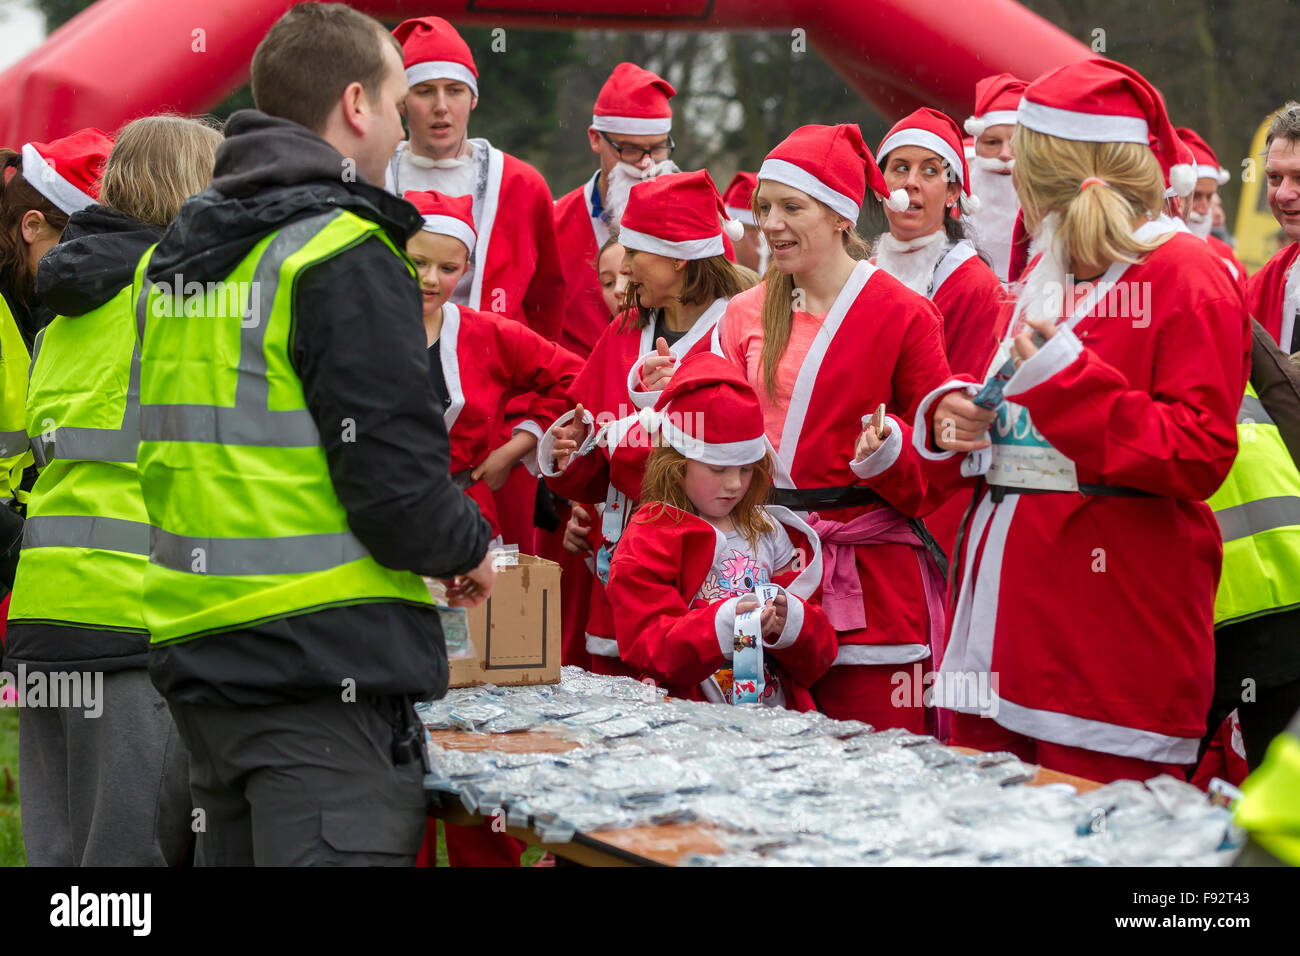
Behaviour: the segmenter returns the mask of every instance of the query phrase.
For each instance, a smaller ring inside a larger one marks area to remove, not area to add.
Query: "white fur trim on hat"
[[[735,442],[711,444],[698,437],[686,434],[673,423],[670,415],[660,415],[657,424],[659,430],[670,446],[687,458],[708,465],[719,467],[750,465],[761,460],[766,453],[767,444],[763,435],[751,439]]]
[[[1190,195],[1195,189],[1197,174],[1196,166],[1181,163],[1171,166],[1169,179],[1171,188],[1180,196]]]
[[[672,117],[628,117],[592,114],[592,126],[599,131],[632,135],[647,135],[668,134],[671,130]]]
[[[1208,164],[1198,164],[1195,168],[1197,178],[1207,178],[1214,179],[1218,185],[1223,185],[1230,179],[1230,175],[1227,170],[1217,166]]]
[[[431,233],[449,236],[458,239],[472,252],[476,238],[474,231],[463,221],[455,217],[439,215],[424,215],[422,229]]]
[[[69,215],[96,203],[96,200],[75,186],[56,171],[34,147],[30,142],[22,146],[23,176],[24,180],[64,212]]]
[[[475,75],[464,65],[454,61],[426,61],[411,66],[405,69],[408,88],[430,80],[447,79],[458,81],[468,85],[474,97],[479,96]]]
[[[1133,142],[1145,145],[1149,143],[1148,124],[1144,117],[1095,114],[1068,110],[1042,105],[1026,98],[1021,100],[1017,115],[1017,123],[1038,132],[1064,139],[1086,142]]]
[[[881,145],[879,152],[879,161],[884,164],[886,155],[901,146],[918,146],[933,151],[947,162],[960,183],[962,180],[963,161],[946,140],[929,130],[914,128],[906,128],[888,136]]]
[[[757,175],[757,180],[768,180],[780,183],[802,191],[823,203],[842,216],[856,222],[861,212],[860,205],[850,197],[831,188],[811,173],[799,166],[783,159],[765,159]]]
[[[734,220],[739,221],[742,225],[757,226],[752,210],[748,208],[726,206],[725,209],[727,216]]]
[[[990,127],[997,125],[1013,125],[1017,123],[1018,116],[1016,110],[995,110],[982,115],[969,117],[964,124],[965,130],[968,134],[977,137]]]
[[[652,253],[669,257],[693,260],[703,259],[725,254],[721,234],[704,238],[676,241],[667,240],[622,226],[619,231],[619,241],[625,248]]]

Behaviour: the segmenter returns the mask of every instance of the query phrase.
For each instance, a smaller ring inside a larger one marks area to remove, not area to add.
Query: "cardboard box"
[[[516,562],[499,567],[491,597],[483,604],[466,612],[462,609],[445,609],[443,613],[449,648],[450,686],[454,688],[490,684],[505,686],[556,683],[560,681],[561,626],[560,565],[531,555],[520,554]],[[452,633],[461,616],[467,618],[470,655],[454,658],[456,640]],[[439,588],[430,586],[436,601],[440,600]]]

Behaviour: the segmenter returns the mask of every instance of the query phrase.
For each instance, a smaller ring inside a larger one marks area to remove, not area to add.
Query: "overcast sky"
[[[3,70],[40,44],[45,35],[44,17],[24,0],[0,0],[0,70]]]

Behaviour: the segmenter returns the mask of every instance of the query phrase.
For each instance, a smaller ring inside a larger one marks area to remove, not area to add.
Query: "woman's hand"
[[[647,358],[643,364],[640,375],[642,384],[646,391],[659,391],[666,387],[671,380],[677,360],[672,354],[665,338],[659,337],[656,341],[656,354]]]
[[[494,450],[471,473],[472,480],[484,480],[491,491],[497,491],[505,484],[511,470],[525,457],[536,448],[536,436],[526,431],[515,432],[510,439]]]
[[[1040,333],[1044,340],[1049,340],[1057,333],[1057,326],[1049,319],[1026,319],[1026,323],[1032,331],[1025,331],[1015,336],[1012,344],[1011,353],[1017,369],[1026,360],[1036,354],[1039,348],[1032,340],[1033,331]]]
[[[566,525],[563,540],[563,548],[572,553],[579,554],[593,550],[587,536],[590,528],[590,516],[586,509],[576,503],[571,506],[571,515]]]
[[[884,414],[885,407],[882,403],[871,418],[863,417],[863,430],[855,443],[854,456],[854,461],[861,461],[880,447],[890,435],[892,426],[889,420]]]
[[[558,472],[563,470],[585,436],[586,432],[583,406],[578,402],[570,422],[563,426],[555,425],[549,430],[554,436],[552,470]]]
[[[975,405],[963,391],[953,390],[945,394],[936,407],[933,422],[933,439],[936,447],[949,451],[966,452],[989,447],[990,443],[984,436],[997,415],[996,411]]]

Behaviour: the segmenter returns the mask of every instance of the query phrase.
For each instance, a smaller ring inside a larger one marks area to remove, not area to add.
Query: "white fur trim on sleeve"
[[[563,470],[554,470],[552,466],[554,451],[555,436],[554,429],[565,425],[573,420],[575,410],[570,410],[558,418],[554,424],[540,437],[537,449],[537,462],[540,475],[547,477],[555,477],[561,474]],[[583,442],[579,443],[580,447],[593,433],[595,429],[594,418],[589,411],[584,409],[584,419],[587,429]]]
[[[765,649],[778,650],[794,645],[803,627],[804,621],[804,605],[802,600],[781,587],[781,593],[787,597],[787,611],[785,623],[782,630],[772,642],[764,637],[763,642]]]
[[[661,390],[650,391],[636,389],[641,383],[640,373],[645,361],[651,357],[658,355],[658,351],[652,351],[638,357],[630,368],[627,381],[629,397],[634,406],[640,409],[653,407],[661,394]]]
[[[1070,328],[1062,328],[1031,357],[1023,361],[1004,388],[1004,396],[1010,398],[1043,383],[1073,363],[1082,353],[1082,344]]]
[[[525,420],[515,425],[512,429],[512,436],[518,432],[526,432],[532,435],[537,439],[538,445],[531,454],[525,456],[521,461],[532,476],[537,477],[540,473],[540,464],[536,452],[540,446],[544,433],[539,424],[531,420]]]
[[[902,429],[897,419],[893,416],[886,416],[891,422],[890,433],[879,447],[863,459],[850,461],[850,467],[854,474],[863,479],[868,479],[889,469],[897,460],[901,453],[902,443]]]
[[[928,393],[919,404],[914,421],[913,446],[924,459],[935,461],[946,460],[959,453],[952,451],[931,451],[928,447],[929,427],[927,423],[927,416],[932,406],[936,404],[943,395],[953,390],[964,390],[972,396],[978,393],[979,386],[970,382],[955,379],[947,382]]]
[[[740,600],[740,597],[732,597],[723,603],[716,613],[715,620],[715,631],[723,656],[729,660],[733,657],[735,633],[736,606]]]

